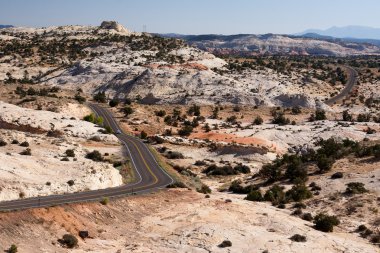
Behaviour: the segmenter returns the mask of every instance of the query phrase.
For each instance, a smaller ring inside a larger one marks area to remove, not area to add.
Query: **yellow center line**
[[[140,150],[137,145],[136,145],[134,141],[128,140],[130,142],[134,145],[143,161],[144,164],[150,173],[153,177],[154,178],[154,182],[148,185],[140,187],[136,187],[135,189],[138,189],[144,187],[153,185],[157,183],[158,182],[158,178],[157,177],[152,171],[150,167],[147,163]],[[109,126],[111,127],[111,125],[109,121],[105,115],[104,116],[104,117]],[[136,168],[135,168],[136,170],[138,169]]]

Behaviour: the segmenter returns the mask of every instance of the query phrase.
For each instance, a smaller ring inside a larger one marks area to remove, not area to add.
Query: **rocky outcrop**
[[[117,22],[115,21],[103,21],[100,26],[101,29],[112,30],[114,30],[121,33],[129,33],[129,31],[123,26]]]

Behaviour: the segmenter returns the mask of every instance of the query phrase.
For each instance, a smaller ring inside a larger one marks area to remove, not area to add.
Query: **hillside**
[[[133,33],[116,23],[107,22],[98,27],[80,26],[50,27],[46,28],[13,28],[3,29],[0,38],[0,79],[7,83],[33,83],[41,85],[56,86],[73,90],[79,89],[91,94],[104,91],[111,97],[135,99],[148,104],[154,103],[189,104],[193,103],[210,104],[216,103],[227,104],[273,105],[312,107],[320,106],[321,102],[335,94],[342,88],[340,85],[332,86],[325,82],[326,78],[316,78],[320,75],[333,76],[336,66],[313,70],[306,68],[288,71],[274,59],[269,59],[268,64],[263,66],[261,62],[241,62],[237,64],[217,57],[212,54],[188,45],[182,40],[170,38],[163,38],[147,34]],[[274,35],[262,36],[239,35],[230,37],[214,36],[201,36],[201,42],[197,42],[197,38],[190,38],[189,42],[210,51],[229,54],[265,50],[300,54],[334,52],[342,54],[356,54],[361,50],[367,53],[373,53],[377,48],[368,46],[360,49],[350,48],[324,41],[299,39]],[[293,44],[294,48],[289,52],[288,44]],[[251,44],[262,43],[260,48]],[[225,50],[223,45],[230,47]],[[227,42],[215,42],[220,40]]]
[[[233,54],[240,55],[298,55],[314,55],[337,56],[372,55],[380,55],[380,48],[377,46],[356,42],[349,42],[342,40],[319,38],[309,38],[300,36],[280,35],[272,34],[258,35],[243,34],[239,35],[198,35],[181,36],[184,39],[192,45],[207,51],[220,55],[229,55]]]

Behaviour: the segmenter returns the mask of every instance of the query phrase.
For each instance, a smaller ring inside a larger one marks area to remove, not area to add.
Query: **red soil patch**
[[[218,133],[211,132],[207,133],[201,132],[197,132],[199,133],[193,133],[188,137],[191,139],[201,139],[205,140],[206,139],[219,142],[233,143],[247,145],[256,145],[265,147],[277,153],[282,153],[286,151],[279,149],[278,149],[277,145],[274,143],[266,141],[266,140],[255,137],[239,137],[234,134]]]

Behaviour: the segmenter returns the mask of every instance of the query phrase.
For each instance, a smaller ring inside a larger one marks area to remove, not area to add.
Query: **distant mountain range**
[[[365,39],[380,40],[380,28],[375,28],[363,26],[353,26],[337,27],[335,26],[325,30],[314,29],[310,29],[295,35],[313,34],[317,34],[325,36],[329,36],[337,38],[363,39]]]
[[[0,29],[5,28],[9,28],[14,26],[11,25],[0,25]]]

